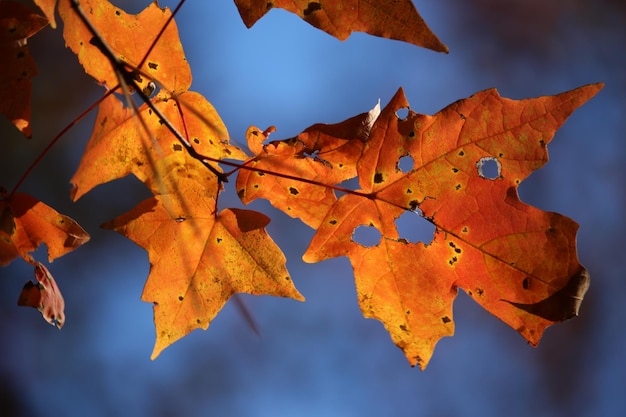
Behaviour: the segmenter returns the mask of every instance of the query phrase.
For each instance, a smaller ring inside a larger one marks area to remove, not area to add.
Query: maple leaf
[[[356,163],[372,125],[381,109],[378,105],[369,112],[358,115],[338,124],[317,124],[308,128],[296,137],[288,140],[276,141],[262,145],[269,135],[268,131],[262,132],[254,127],[249,128],[246,136],[248,146],[256,155],[244,163],[247,168],[239,172],[236,185],[240,199],[246,204],[257,198],[266,198],[276,207],[283,210],[288,215],[299,218],[310,227],[317,228],[321,220],[320,213],[326,213],[337,199],[331,187],[320,186],[320,180],[327,184],[337,184],[356,176]],[[266,172],[280,172],[282,176],[266,175]]]
[[[500,97],[495,89],[484,91],[450,105],[432,117],[410,111],[405,119],[397,111],[410,107],[401,88],[373,124],[370,135],[358,155],[353,155],[361,188],[335,199],[329,210],[320,210],[321,221],[309,220],[308,224],[320,224],[303,258],[307,262],[316,262],[332,257],[347,256],[353,265],[359,303],[364,316],[380,320],[411,363],[425,369],[438,340],[454,333],[452,306],[458,288],[462,288],[487,310],[516,330],[532,345],[537,345],[546,327],[576,315],[589,283],[589,275],[577,258],[575,241],[578,224],[558,213],[547,213],[523,203],[518,198],[517,187],[532,172],[547,162],[547,146],[556,131],[573,111],[596,94],[604,85],[594,84],[557,95],[517,101]],[[419,212],[436,227],[433,241],[428,244],[407,242],[399,236],[394,220],[407,210]],[[272,186],[276,181],[257,181],[258,188],[271,187],[272,192],[255,191],[282,210],[301,215],[292,202],[286,207],[288,188]],[[379,244],[366,248],[355,242],[352,236],[356,228],[363,225],[376,227],[382,236]],[[408,170],[398,168],[402,157],[411,157],[414,165]],[[486,172],[487,164],[493,164],[497,172],[493,175]],[[318,151],[322,154],[329,150],[322,146]],[[337,167],[329,162],[329,171]]]
[[[28,281],[23,288],[18,301],[18,306],[28,306],[33,307],[39,310],[46,321],[60,330],[63,326],[65,321],[64,306],[64,300],[58,287],[54,279],[49,271],[44,265],[39,262],[34,262],[36,283]]]
[[[0,55],[4,61],[0,67],[0,110],[27,138],[31,137],[30,119],[31,113],[31,95],[32,85],[31,80],[37,73],[37,68],[27,46],[27,40],[47,25],[49,20],[35,13],[27,6],[10,1],[0,1]]]
[[[87,0],[80,3],[89,20],[118,58],[135,72],[135,79],[142,90],[152,80],[156,80],[173,95],[188,90],[191,84],[191,72],[182,47],[175,22],[170,20],[171,14],[168,8],[160,9],[155,1],[137,15],[128,14],[107,1]],[[67,45],[78,57],[86,72],[103,85],[112,88],[119,83],[118,76],[108,58],[103,54],[101,40],[86,41],[93,37],[68,0],[60,0],[59,5],[59,13],[64,22],[64,36]],[[154,39],[159,39],[158,43],[151,49]]]
[[[167,347],[193,330],[200,328],[206,330],[213,319],[232,295],[236,293],[265,294],[304,300],[293,285],[285,266],[286,258],[263,229],[270,221],[264,214],[238,209],[225,209],[216,216],[216,204],[210,193],[193,180],[182,178],[179,184],[178,193],[169,203],[169,208],[164,206],[165,196],[158,196],[144,201],[128,213],[106,223],[103,227],[115,230],[132,240],[148,251],[151,268],[142,296],[142,300],[154,303],[154,316],[157,338],[152,356],[153,360]]]
[[[31,252],[38,248],[41,243],[45,243],[48,249],[48,258],[50,262],[59,257],[75,249],[88,241],[90,237],[77,222],[67,216],[60,214],[50,207],[27,194],[21,193],[16,193],[9,199],[4,195],[0,195],[0,248],[0,265],[7,265],[15,258],[19,256],[32,263]]]
[[[237,6],[242,19],[247,27],[251,27],[272,8],[281,8],[298,15],[307,22],[315,27],[320,29],[341,40],[345,40],[354,32],[365,32],[375,36],[403,41],[439,52],[448,52],[448,48],[444,45],[428,27],[419,14],[411,0],[392,1],[388,0],[363,1],[359,0],[321,0],[317,1],[301,0],[234,0]]]

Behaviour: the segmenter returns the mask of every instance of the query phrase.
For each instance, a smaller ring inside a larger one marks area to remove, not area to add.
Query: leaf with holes
[[[10,1],[0,1],[0,55],[3,61],[0,67],[0,113],[4,114],[26,137],[31,138],[30,118],[31,112],[31,93],[32,85],[31,80],[37,73],[37,68],[27,46],[27,40],[48,24],[48,20],[32,11],[29,7]]]
[[[363,1],[355,0],[321,0],[317,1],[301,0],[235,0],[241,17],[248,28],[252,27],[257,21],[273,8],[281,8],[297,15],[313,26],[324,31],[341,40],[345,40],[354,32],[364,32],[376,36],[403,41],[439,52],[448,52],[448,49],[429,28],[419,14],[411,0],[390,1],[386,0]]]
[[[287,271],[285,257],[263,228],[269,223],[269,219],[261,213],[237,209],[226,209],[216,215],[216,205],[212,195],[194,181],[182,178],[179,183],[178,194],[174,196],[159,196],[143,201],[135,209],[102,226],[117,231],[147,250],[151,265],[150,273],[142,295],[144,301],[154,303],[154,316],[157,338],[152,358],[156,358],[162,350],[197,328],[207,329],[212,320],[232,295],[239,292],[260,295],[264,294],[303,300],[299,292],[295,289]]]
[[[323,216],[337,200],[332,188],[326,185],[338,184],[356,176],[356,163],[372,125],[381,110],[378,104],[370,112],[364,113],[337,124],[316,124],[306,129],[295,138],[263,144],[275,127],[262,132],[254,127],[249,128],[247,134],[248,147],[255,155],[244,164],[248,169],[240,170],[237,179],[237,190],[242,201],[247,204],[258,198],[268,199],[274,206],[289,215],[298,218],[311,227],[317,228]],[[268,175],[267,173],[280,173],[280,175]]]
[[[409,106],[401,88],[376,120],[362,149],[354,148],[352,160],[357,160],[356,168],[361,188],[334,200],[330,210],[317,212],[317,230],[303,258],[306,262],[317,262],[331,257],[348,256],[353,266],[360,305],[364,315],[382,320],[396,345],[403,349],[410,363],[425,368],[439,339],[453,334],[452,304],[458,287],[462,288],[487,310],[515,329],[533,346],[538,343],[546,327],[576,315],[589,281],[588,274],[577,258],[575,241],[578,224],[556,213],[547,213],[525,204],[518,199],[517,186],[532,172],[547,162],[547,146],[556,131],[573,111],[592,97],[603,87],[597,83],[557,95],[517,101],[500,97],[496,90],[487,90],[452,104],[433,116],[421,115],[410,110],[405,118],[398,115]],[[395,221],[405,211],[417,211],[436,226],[434,240],[429,244],[407,242],[399,236]],[[361,225],[376,227],[383,237],[379,244],[366,248],[353,240],[353,232]],[[289,191],[287,187],[274,187],[263,195],[279,207]],[[400,161],[409,155],[413,162],[413,167],[400,169]],[[272,187],[271,182],[258,182],[260,187]],[[328,162],[328,171],[338,167],[334,162]]]

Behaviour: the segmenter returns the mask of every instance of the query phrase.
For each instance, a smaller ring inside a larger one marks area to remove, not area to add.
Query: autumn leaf
[[[27,40],[46,26],[49,22],[46,18],[35,13],[27,6],[10,1],[0,1],[0,52],[3,62],[0,66],[0,110],[27,138],[31,137],[30,119],[31,115],[31,95],[32,85],[31,80],[37,73],[37,68],[27,46]]]
[[[308,128],[296,137],[288,140],[276,141],[263,145],[269,134],[254,127],[248,128],[247,137],[248,147],[256,155],[245,163],[247,169],[240,170],[237,180],[237,188],[240,199],[246,204],[258,198],[266,198],[275,206],[291,216],[299,218],[306,224],[314,228],[318,227],[323,216],[337,200],[335,194],[330,187],[321,187],[318,183],[337,184],[356,176],[356,163],[373,124],[380,111],[379,104],[374,109],[337,124],[317,124]],[[280,172],[283,176],[269,175],[265,173]]]
[[[107,1],[85,0],[80,3],[87,17],[119,59],[137,72],[136,81],[143,90],[151,80],[158,80],[159,85],[165,88],[173,95],[188,90],[191,84],[191,72],[182,47],[175,22],[171,21],[162,33],[160,33],[172,15],[168,8],[160,9],[155,1],[137,15],[128,14]],[[118,85],[119,81],[110,61],[105,57],[97,41],[88,42],[94,37],[80,19],[68,0],[59,0],[59,12],[64,22],[64,36],[67,46],[77,55],[87,74],[93,77],[101,84],[110,88]],[[155,38],[159,40],[156,46],[150,49]]]
[[[5,195],[0,201],[0,265],[6,265],[19,256],[31,263],[31,254],[41,243],[45,243],[48,249],[48,258],[50,262],[59,257],[77,248],[89,240],[89,235],[72,219],[64,215],[60,214],[50,207],[27,194],[21,193],[15,193],[9,200]]]
[[[365,32],[375,36],[403,41],[439,52],[448,52],[448,48],[444,45],[428,27],[419,14],[411,0],[402,0],[398,1],[382,0],[365,1],[355,0],[321,0],[317,1],[301,0],[234,0],[237,6],[242,19],[247,27],[251,27],[272,8],[281,8],[298,15],[308,23],[320,29],[341,40],[345,40],[354,32]]]
[[[286,258],[264,230],[269,220],[264,214],[238,209],[226,209],[217,215],[215,201],[212,194],[203,189],[195,180],[182,178],[180,182],[177,195],[170,199],[168,209],[164,205],[167,196],[158,196],[144,201],[128,213],[102,226],[117,231],[147,250],[151,265],[151,270],[142,295],[142,300],[154,303],[154,316],[157,338],[152,357],[156,358],[162,350],[195,329],[201,328],[206,330],[213,319],[234,293],[264,294],[303,300],[303,298],[293,285],[285,266]]]
[[[557,95],[517,101],[500,97],[496,90],[487,90],[452,104],[433,116],[421,115],[411,111],[403,119],[399,113],[410,106],[401,89],[377,118],[363,147],[353,155],[361,188],[335,199],[330,210],[316,212],[323,218],[303,258],[306,262],[317,262],[331,257],[348,256],[353,267],[360,307],[364,315],[382,321],[396,345],[403,349],[410,363],[425,368],[439,339],[454,333],[452,306],[458,288],[462,288],[487,310],[516,330],[532,345],[536,345],[547,326],[576,316],[589,282],[588,273],[578,261],[575,242],[578,226],[574,221],[556,213],[547,213],[519,201],[517,187],[532,172],[547,162],[547,146],[556,131],[573,111],[592,97],[603,87],[596,83]],[[399,236],[394,220],[407,211],[416,211],[436,226],[434,238],[429,244],[408,242]],[[271,172],[265,172],[256,192],[284,211],[293,213],[295,205],[287,199],[289,188],[273,186],[278,180],[264,180]],[[377,245],[365,247],[353,241],[353,234],[358,226],[374,226],[383,236]],[[408,157],[414,162],[410,169],[400,169],[399,160]],[[320,155],[331,149],[323,146],[317,150]],[[328,171],[338,168],[336,164],[328,163]],[[496,173],[488,173],[487,165],[491,165]]]
[[[63,297],[54,279],[49,271],[44,265],[39,262],[34,262],[36,283],[29,281],[25,284],[18,300],[18,306],[28,306],[33,307],[39,310],[46,321],[59,329],[63,327],[65,320],[64,306],[65,306]]]
[[[71,181],[73,185],[72,198],[76,200],[96,186],[123,177],[132,173],[149,187],[154,194],[168,193],[175,189],[179,177],[193,178],[217,196],[219,187],[216,177],[196,158],[190,155],[160,118],[144,103],[137,115],[130,109],[124,107],[118,99],[111,95],[100,104],[93,131],[78,168]],[[228,132],[213,106],[198,93],[186,92],[171,100],[163,93],[153,98],[156,107],[175,129],[186,134],[186,138],[199,154],[216,159],[244,159],[245,155],[240,149],[228,144]],[[149,132],[138,122],[138,117],[142,118]]]

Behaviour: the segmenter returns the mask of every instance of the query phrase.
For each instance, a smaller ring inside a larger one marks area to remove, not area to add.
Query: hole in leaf
[[[352,240],[357,243],[365,247],[370,247],[375,246],[379,244],[382,236],[380,232],[375,227],[371,226],[366,226],[362,225],[355,228],[352,236]]]
[[[396,117],[400,120],[405,120],[408,118],[409,112],[409,108],[405,107],[402,107],[395,112]]]
[[[501,164],[497,158],[489,157],[484,157],[479,160],[476,164],[478,171],[479,176],[485,179],[494,180],[501,177]]]
[[[338,186],[349,190],[357,190],[361,188],[359,182],[357,177],[341,182]],[[338,190],[334,190],[335,193],[337,197],[340,197],[346,194],[345,192]]]
[[[399,233],[400,237],[412,243],[422,242],[427,245],[431,243],[434,238],[435,226],[424,217],[420,209],[415,208],[415,211],[405,211],[399,218],[395,220],[395,224]]]
[[[414,162],[413,158],[409,155],[405,155],[400,158],[398,162],[397,167],[401,172],[406,173],[410,172],[413,168],[414,166]]]

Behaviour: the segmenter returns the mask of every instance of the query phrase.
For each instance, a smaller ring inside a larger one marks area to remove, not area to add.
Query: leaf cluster
[[[238,196],[245,205],[260,197],[316,231],[302,260],[315,263],[332,257],[347,256],[353,267],[359,304],[364,316],[379,319],[412,365],[426,367],[440,338],[454,334],[453,303],[459,288],[523,336],[531,345],[537,345],[546,327],[576,316],[589,283],[589,274],[578,260],[576,250],[577,223],[563,215],[545,212],[521,202],[516,191],[521,182],[548,161],[547,145],[571,113],[601,90],[602,84],[589,85],[556,95],[522,100],[503,99],[494,88],[453,103],[431,116],[412,111],[401,87],[389,102],[336,124],[314,124],[291,139],[270,140],[274,128],[250,127],[246,134],[248,152],[230,144],[227,128],[208,99],[191,89],[192,73],[184,53],[174,17],[184,1],[173,11],[151,4],[139,14],[131,15],[103,0],[35,0],[46,18],[12,2],[0,2],[0,55],[11,58],[10,71],[0,71],[0,109],[28,138],[30,134],[30,80],[37,70],[27,48],[27,40],[47,24],[56,27],[55,9],[63,21],[63,37],[87,73],[104,87],[91,136],[71,183],[74,202],[98,185],[133,174],[153,193],[129,212],[102,225],[129,238],[148,252],[151,268],[141,299],[154,305],[156,341],[152,357],[196,328],[206,329],[224,305],[235,293],[265,294],[304,301],[287,271],[285,255],[264,229],[271,219],[256,211],[219,207],[224,182],[234,181]],[[26,284],[19,303],[38,308],[50,323],[63,326],[63,298],[49,270],[31,254],[42,241],[48,247],[50,261],[86,243],[90,236],[75,222],[28,195],[16,192],[29,170],[12,191],[0,195],[0,260],[3,266],[19,256],[34,265],[37,283]],[[249,27],[274,7],[287,10],[343,41],[356,30],[442,52],[448,50],[429,29],[410,0],[360,2],[356,0],[284,1],[235,0],[243,21]],[[394,220],[407,211],[423,217],[436,227],[431,243],[412,243],[401,239]],[[382,236],[377,244],[365,246],[354,239],[354,230],[363,226],[376,228]],[[351,178],[359,182],[358,190],[344,187]],[[402,158],[410,159],[410,168],[400,168]],[[48,149],[74,124],[56,135]]]

